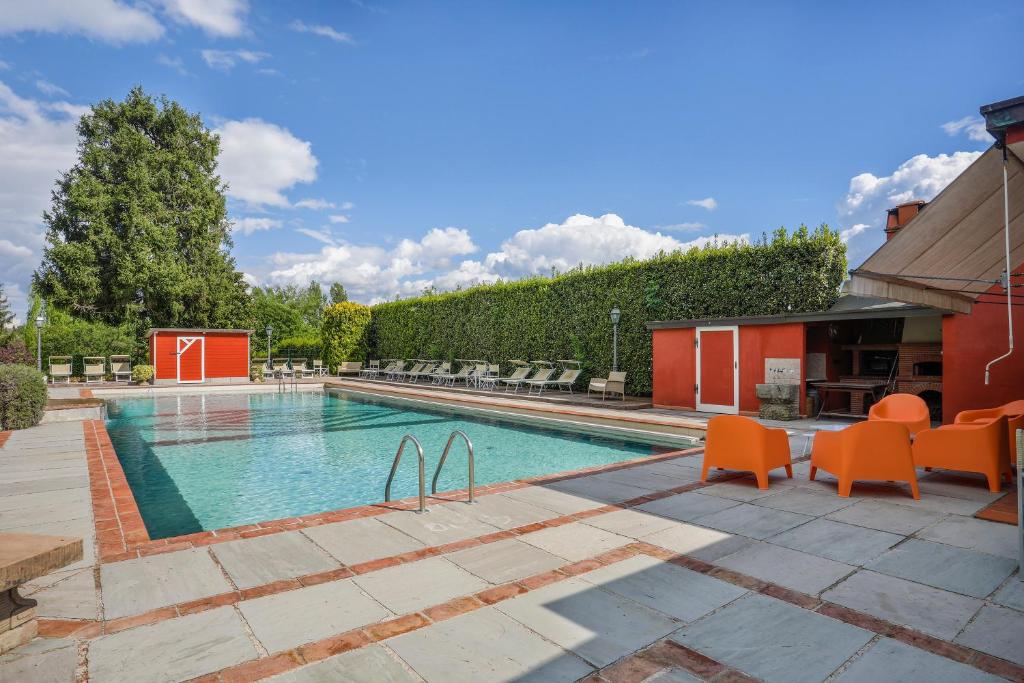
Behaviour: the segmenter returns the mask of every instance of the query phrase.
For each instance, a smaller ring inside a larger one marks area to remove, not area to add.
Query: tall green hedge
[[[325,365],[333,372],[342,361],[362,361],[367,358],[368,346],[368,333],[371,320],[371,309],[367,306],[352,302],[344,301],[327,306],[324,310],[321,331],[321,342]]]
[[[646,261],[629,260],[606,266],[582,268],[561,275],[485,285],[464,290],[374,305],[369,339],[371,357],[483,358],[504,364],[510,359],[576,359],[584,362],[584,383],[590,375],[603,376],[612,366],[612,328],[608,311],[617,306],[621,312],[618,367],[627,372],[628,392],[641,394],[651,392],[652,347],[647,321],[822,311],[836,301],[846,270],[846,249],[837,232],[823,225],[811,232],[804,225],[790,235],[783,228],[753,244],[712,245],[684,253],[663,254]]]

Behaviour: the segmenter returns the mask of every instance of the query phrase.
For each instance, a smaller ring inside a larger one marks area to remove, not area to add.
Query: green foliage
[[[138,336],[133,328],[127,324],[116,326],[72,316],[66,312],[50,307],[42,331],[42,358],[44,371],[48,369],[48,357],[53,356],[73,356],[73,374],[81,375],[83,371],[82,356],[108,356],[118,354],[127,354],[137,358],[145,358],[146,351],[145,340]],[[33,349],[36,342],[33,338]]]
[[[604,375],[612,366],[612,327],[608,312],[617,305],[621,311],[619,331],[619,369],[626,371],[630,393],[650,393],[652,360],[651,334],[644,325],[649,321],[758,315],[825,310],[835,302],[846,270],[845,246],[836,232],[823,225],[812,232],[803,226],[791,235],[782,229],[754,244],[713,245],[683,253],[662,254],[648,261],[626,261],[606,266],[583,268],[549,278],[541,277],[374,305],[370,334],[372,357],[440,357],[485,358],[506,365],[509,358],[585,360],[581,386],[593,375]]]
[[[140,364],[132,366],[131,379],[138,384],[142,384],[150,382],[155,375],[155,369],[153,365]]]
[[[348,297],[347,292],[343,285],[339,282],[336,282],[331,284],[329,292],[330,296],[330,303],[334,304],[348,301]]]
[[[251,316],[250,327],[256,331],[253,337],[253,348],[261,353],[266,353],[266,347],[261,345],[266,343],[265,328],[269,323],[273,328],[271,344],[275,353],[288,347],[287,341],[316,339],[315,345],[319,347],[319,333],[326,299],[319,284],[315,281],[305,288],[292,286],[282,287],[254,287],[251,292]]]
[[[306,335],[287,337],[273,344],[274,350],[273,357],[303,357],[311,359],[316,358],[321,358],[322,354],[322,340],[318,334]]]
[[[27,348],[22,338],[13,335],[4,346],[0,346],[0,364],[11,364],[15,363],[25,365],[32,367],[36,367],[36,359],[33,352]]]
[[[341,302],[330,305],[325,309],[321,331],[321,339],[324,363],[333,371],[342,361],[362,361],[366,359],[368,350],[368,332],[371,320],[371,308],[352,302]]]
[[[47,399],[47,391],[44,376],[34,368],[23,365],[0,365],[0,429],[7,430],[28,428],[38,424],[43,416]]]
[[[13,322],[15,317],[7,297],[4,293],[2,282],[0,285],[0,345],[5,345],[15,333]]]
[[[231,245],[225,202],[225,185],[216,173],[219,138],[205,127],[201,119],[167,98],[155,100],[136,86],[122,103],[105,100],[93,106],[78,123],[78,162],[60,177],[54,190],[51,210],[44,214],[48,235],[43,260],[33,277],[34,288],[52,305],[88,320],[116,326],[129,324],[139,337],[147,327],[234,327],[248,319],[246,287],[228,252]]]

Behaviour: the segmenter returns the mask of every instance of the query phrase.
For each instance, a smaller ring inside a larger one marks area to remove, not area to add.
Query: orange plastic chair
[[[722,415],[711,418],[708,423],[705,449],[701,477],[701,482],[706,482],[709,467],[754,472],[759,489],[768,489],[768,471],[784,466],[788,477],[792,479],[792,468],[788,436],[784,429],[768,428],[749,418],[735,415]]]
[[[959,424],[984,423],[995,419],[1001,416],[1007,416],[1007,435],[1008,439],[1007,448],[1011,466],[1015,466],[1017,461],[1016,434],[1016,429],[1024,429],[1024,400],[1017,400],[994,408],[962,411],[956,417],[954,423]]]
[[[918,432],[931,427],[930,413],[927,404],[919,397],[915,395],[902,393],[896,393],[885,397],[870,407],[868,419],[872,421],[894,422],[906,426],[912,436]]]
[[[812,451],[809,479],[814,481],[818,468],[838,477],[838,496],[846,498],[850,496],[853,483],[858,480],[905,481],[909,483],[914,500],[920,499],[910,439],[910,432],[904,424],[888,421],[868,421],[855,424],[839,432],[819,432],[815,434]]]
[[[990,491],[994,493],[1001,491],[1001,476],[1010,474],[1008,448],[1006,437],[1007,425],[1007,416],[1000,416],[995,419],[984,422],[954,424],[926,430],[917,434],[913,446],[914,464],[919,467],[936,468],[980,473],[986,476]]]

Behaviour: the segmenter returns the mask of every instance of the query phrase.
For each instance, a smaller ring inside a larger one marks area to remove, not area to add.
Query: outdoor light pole
[[[613,307],[609,314],[613,327],[613,371],[617,371],[617,334],[618,326],[621,316],[621,312],[617,307]]]
[[[41,330],[46,318],[40,313],[35,320],[37,331],[37,370],[42,373],[41,350]]]
[[[271,325],[268,324],[265,329],[267,335],[268,345],[268,349],[267,368],[272,367],[271,354],[271,337],[273,329]]]

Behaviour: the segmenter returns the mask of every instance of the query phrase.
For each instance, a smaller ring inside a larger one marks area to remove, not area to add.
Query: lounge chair
[[[305,377],[308,371],[307,364],[307,359],[299,357],[290,359],[290,366],[296,377]]]
[[[505,389],[506,393],[510,388],[515,388],[515,391],[518,391],[518,387],[526,380],[531,370],[530,366],[521,366],[516,368],[511,375],[505,378],[500,378],[499,382],[506,385]]]
[[[407,378],[409,382],[418,382],[421,377],[429,377],[436,369],[440,365],[437,363],[426,363],[417,371],[408,373]]]
[[[732,415],[722,415],[711,418],[708,422],[705,449],[700,480],[706,483],[709,467],[754,472],[759,489],[769,489],[768,472],[784,466],[788,477],[792,479],[792,468],[788,436],[785,430],[765,427],[751,418]]]
[[[1010,460],[1011,466],[1015,466],[1018,458],[1016,436],[1016,430],[1024,428],[1024,400],[1018,400],[993,408],[962,411],[955,416],[954,424],[981,424],[997,419],[1001,416],[1007,416],[1007,432],[1008,444],[1007,448]]]
[[[515,387],[515,394],[520,386],[526,386],[530,394],[534,386],[542,387],[545,382],[550,381],[556,369],[549,367],[543,367],[538,369],[536,373],[531,377],[520,381]]]
[[[487,369],[484,373],[477,378],[477,388],[491,390],[495,389],[500,378],[500,365],[496,364],[488,364]]]
[[[279,375],[282,377],[290,377],[294,375],[293,371],[289,366],[287,359],[273,359],[272,372],[275,375]]]
[[[431,384],[437,385],[441,383],[441,379],[449,374],[451,370],[451,362],[442,362],[431,375]]]
[[[422,370],[426,363],[415,363],[412,367],[407,370],[398,370],[392,373],[394,378],[398,381],[403,381],[412,375]]]
[[[465,362],[456,373],[450,373],[437,375],[437,383],[440,385],[445,385],[453,387],[457,381],[467,382],[471,372],[472,372],[473,366]]]
[[[914,465],[928,469],[935,468],[980,473],[986,476],[990,492],[997,493],[1001,491],[1001,480],[1004,475],[1012,476],[1010,465],[1006,435],[1008,418],[1004,415],[984,423],[966,423],[947,425],[938,428],[925,430],[916,434],[912,449]]]
[[[901,424],[907,427],[912,436],[918,432],[928,429],[931,425],[929,409],[924,400],[914,394],[896,393],[884,397],[870,407],[868,421],[883,421]]]
[[[406,364],[406,362],[402,360],[397,360],[385,371],[385,380],[393,381],[398,380],[401,375],[404,371]]]
[[[472,385],[477,388],[479,388],[479,382],[480,378],[487,374],[488,364],[485,362],[475,364],[471,374],[466,379],[467,386]]]
[[[72,357],[68,356],[52,356],[48,358],[49,368],[49,378],[51,383],[56,383],[62,381],[70,384],[72,372]]]
[[[855,424],[838,432],[820,431],[815,434],[813,443],[809,479],[814,481],[818,468],[826,471],[838,478],[838,496],[849,498],[854,481],[872,480],[879,481],[908,481],[914,499],[920,498],[915,469],[915,459],[912,452],[909,428],[904,424],[892,421],[870,420]]]
[[[344,361],[339,364],[337,371],[337,375],[340,377],[344,375],[354,375],[358,376],[362,369],[362,362],[358,361]]]
[[[105,357],[84,357],[83,362],[85,381],[86,384],[93,383],[101,383],[104,381],[106,368],[106,361]]]
[[[553,386],[561,390],[567,389],[571,394],[573,385],[583,370],[577,368],[566,369],[555,379],[540,380],[536,379],[527,380],[523,383],[528,386],[528,393],[533,393],[533,389],[536,387],[538,395],[542,393],[545,387]]]
[[[127,382],[131,380],[131,363],[130,356],[126,355],[112,355],[109,359],[111,373],[115,382],[122,381]]]
[[[380,372],[380,360],[372,360],[368,362],[367,366],[361,369],[359,373],[359,377],[371,379],[376,377]]]
[[[588,398],[592,392],[601,392],[602,400],[604,400],[608,394],[618,394],[622,396],[623,402],[625,398],[624,389],[626,372],[610,372],[607,379],[595,378],[591,379],[588,389]]]

